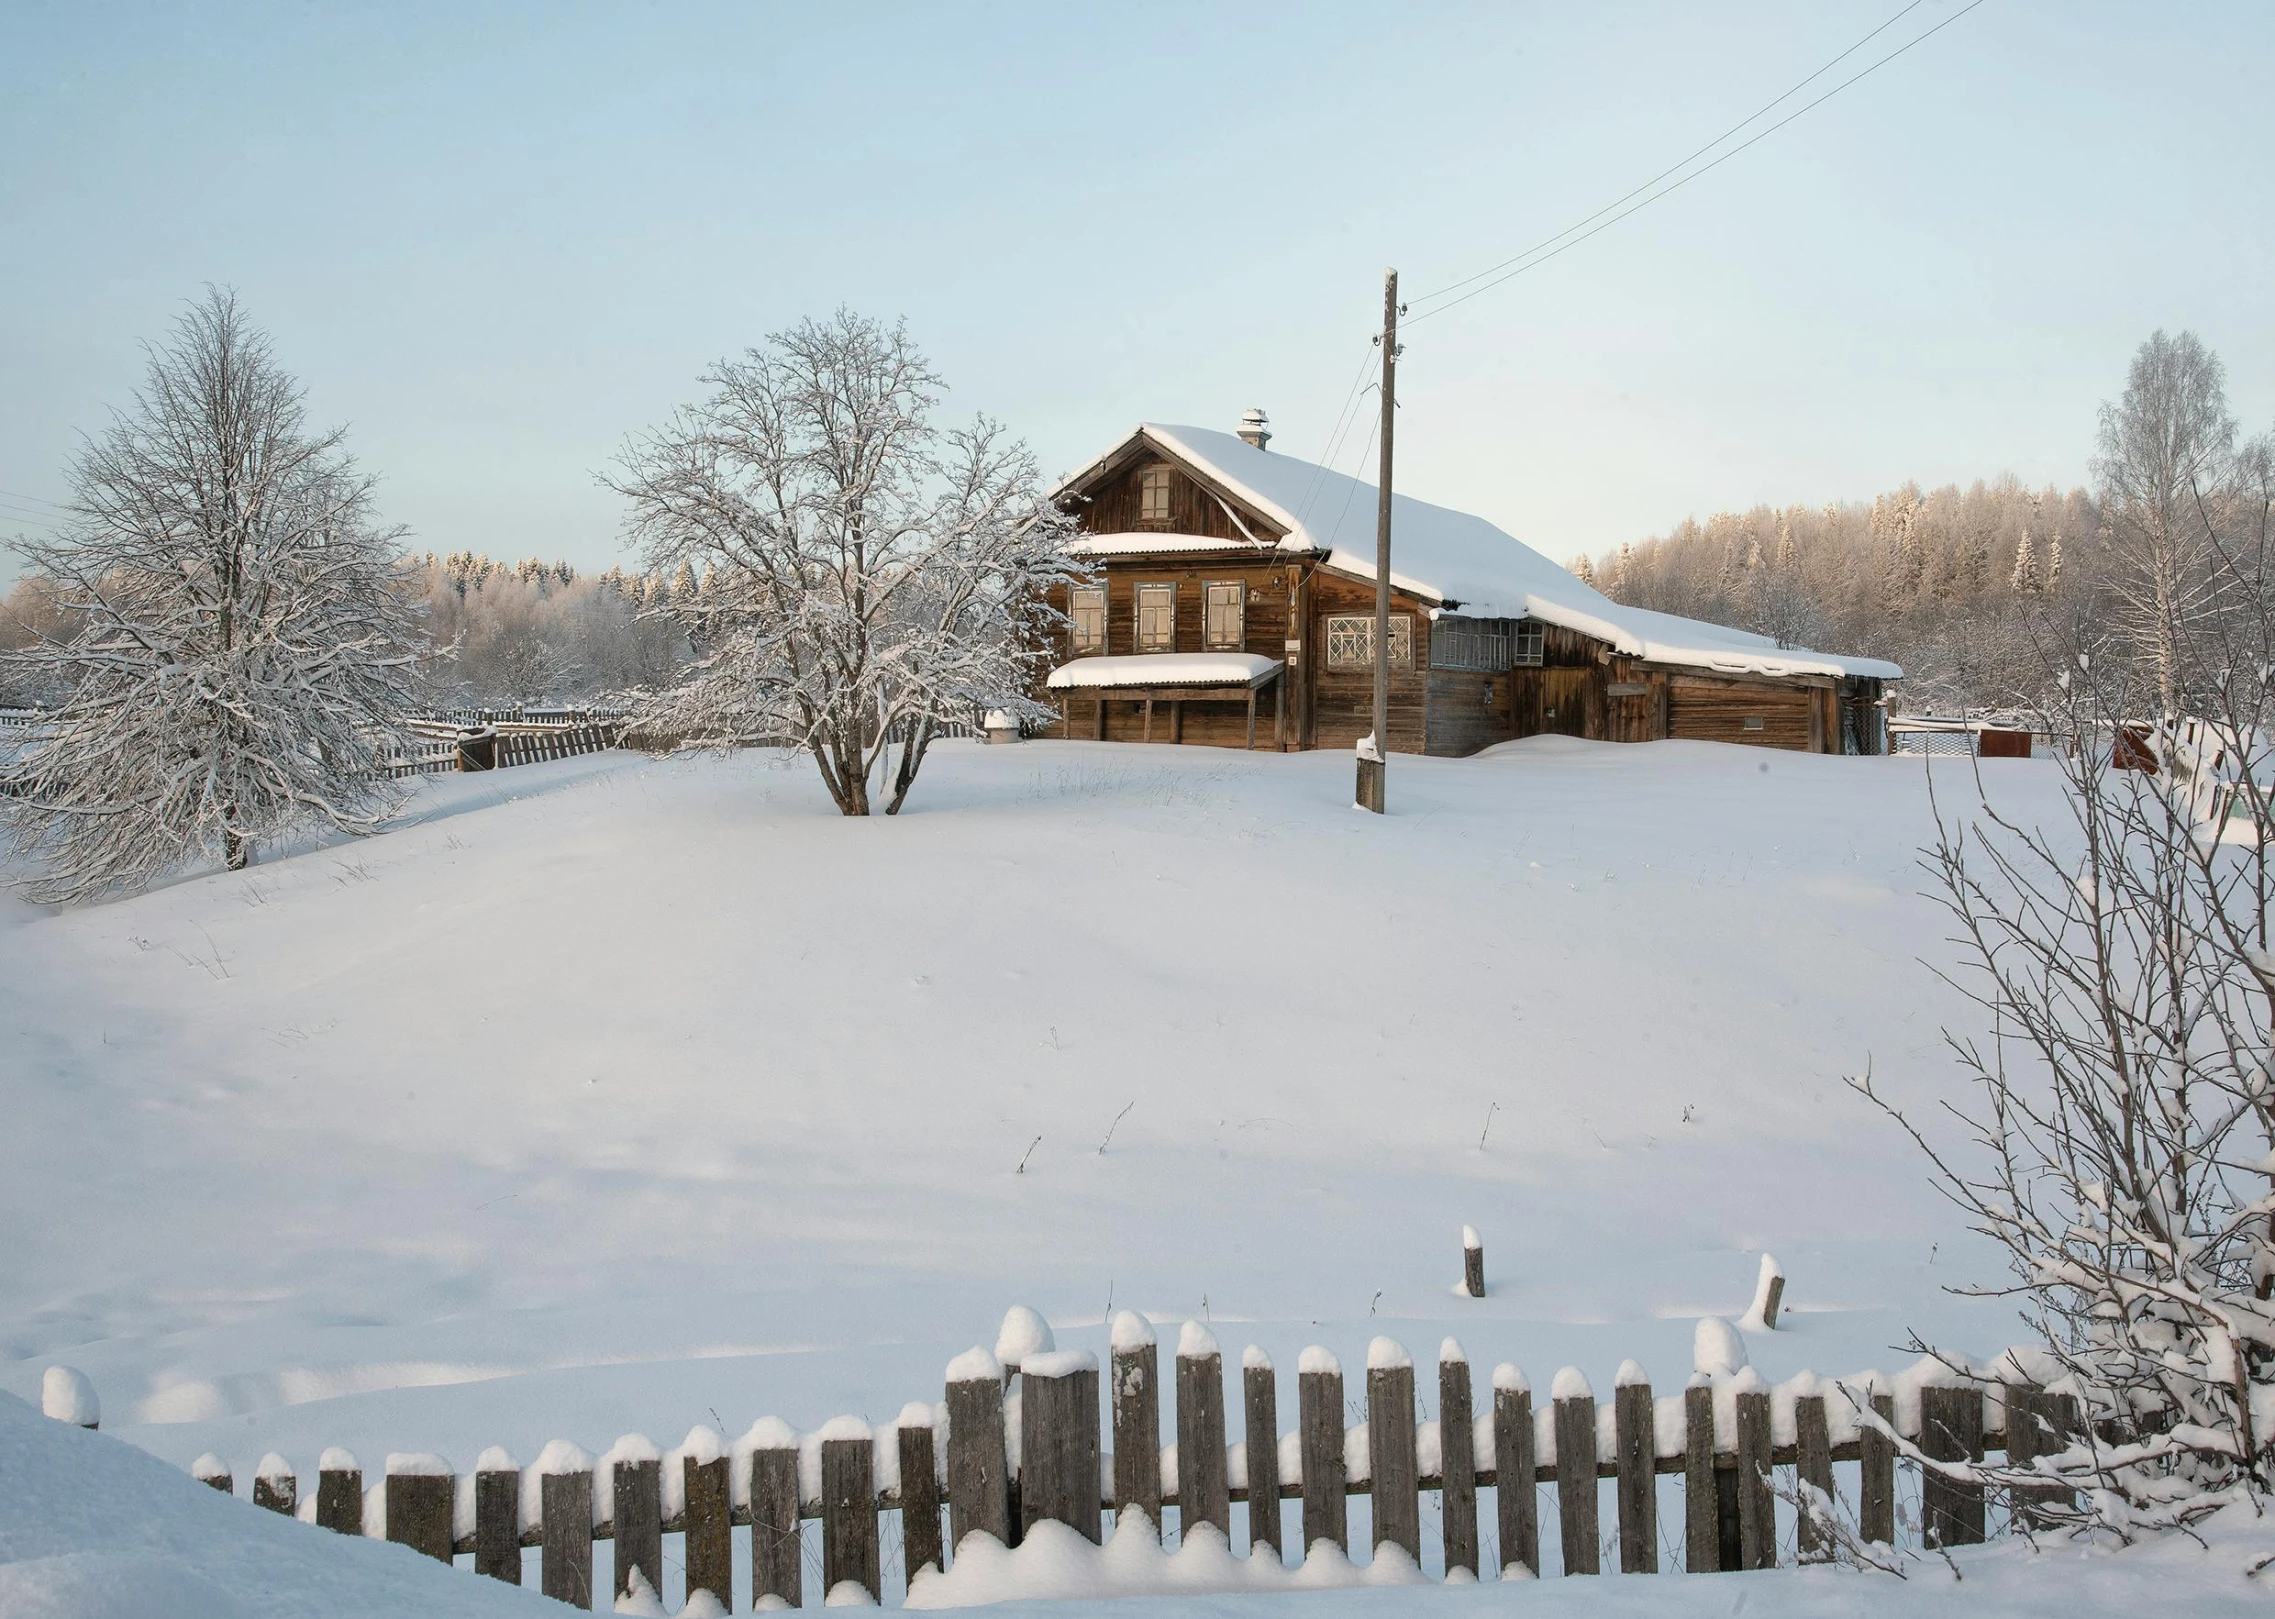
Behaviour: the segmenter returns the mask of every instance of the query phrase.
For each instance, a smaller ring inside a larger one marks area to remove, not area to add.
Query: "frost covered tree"
[[[642,729],[704,747],[780,742],[809,754],[842,814],[897,813],[941,727],[1000,709],[1021,720],[1051,717],[1029,694],[1046,651],[1047,589],[1083,573],[1065,549],[1073,525],[1045,500],[1030,452],[989,419],[944,428],[933,419],[942,382],[901,328],[841,311],[827,322],[806,321],[705,374],[711,395],[627,447],[608,483],[631,503],[630,531],[657,570],[677,570],[670,611],[687,615],[699,656],[687,679],[643,702]],[[711,583],[690,592],[698,563]]]
[[[136,402],[82,448],[73,470],[69,516],[55,538],[20,544],[34,574],[51,582],[71,628],[4,655],[9,666],[55,680],[67,692],[55,721],[0,770],[13,842],[40,865],[33,896],[68,903],[135,886],[184,863],[217,855],[231,870],[245,866],[258,842],[308,824],[364,833],[393,811],[396,791],[382,773],[393,718],[407,707],[420,632],[397,575],[398,532],[376,522],[372,483],[344,451],[342,430],[311,431],[297,386],[227,292],[213,291],[183,314],[171,343],[153,351]]]

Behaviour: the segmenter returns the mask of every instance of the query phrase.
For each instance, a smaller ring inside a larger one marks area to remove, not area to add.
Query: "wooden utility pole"
[[[1356,804],[1376,814],[1385,813],[1390,664],[1390,580],[1395,369],[1397,356],[1398,277],[1395,268],[1386,271],[1383,325],[1380,341],[1382,348],[1381,407],[1376,560],[1377,582],[1374,639],[1375,664],[1372,715],[1373,758],[1361,755],[1357,763]]]

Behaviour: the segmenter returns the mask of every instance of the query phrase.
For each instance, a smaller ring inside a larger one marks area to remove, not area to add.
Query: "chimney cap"
[[[1266,447],[1271,436],[1266,412],[1260,408],[1251,408],[1243,413],[1236,435],[1245,442],[1261,450]]]

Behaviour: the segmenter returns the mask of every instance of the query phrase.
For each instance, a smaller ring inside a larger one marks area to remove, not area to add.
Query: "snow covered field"
[[[1108,1308],[1211,1321],[1230,1352],[1255,1341],[1287,1368],[1314,1341],[1354,1361],[1379,1331],[1429,1357],[1451,1331],[1478,1361],[1516,1360],[1540,1382],[1572,1362],[1604,1388],[1627,1356],[1678,1388],[1698,1315],[1742,1312],[1765,1248],[1787,1268],[1787,1330],[1751,1343],[1765,1375],[1896,1366],[1913,1327],[1985,1354],[2021,1336],[2004,1307],[1949,1299],[1942,1284],[1994,1274],[1926,1185],[1918,1162],[1840,1081],[1863,1067],[1912,1102],[1947,1092],[1938,1024],[1959,1009],[1918,960],[1947,954],[1914,857],[1930,826],[1923,761],[1811,757],[1677,742],[1624,748],[1542,737],[1466,761],[1396,760],[1386,822],[1350,810],[1350,759],[1066,743],[942,748],[899,819],[840,820],[807,770],[753,757],[656,762],[615,754],[470,778],[429,778],[394,831],[71,914],[0,905],[2,1201],[19,1245],[0,1275],[0,1387],[32,1398],[51,1359],[92,1374],[110,1431],[179,1464],[216,1450],[244,1476],[271,1449],[311,1475],[320,1448],[440,1451],[464,1469],[491,1443],[529,1459],[554,1436],[597,1450],[631,1429],[670,1444],[697,1422],[735,1433],[766,1412],[806,1428],[843,1411],[885,1421],[1018,1301],[1043,1311],[1063,1346],[1102,1349]],[[2008,812],[2052,815],[2053,768],[1999,760],[1988,781]],[[1482,1231],[1491,1297],[1457,1298],[1462,1225]],[[1946,805],[1973,782],[1946,761]]]

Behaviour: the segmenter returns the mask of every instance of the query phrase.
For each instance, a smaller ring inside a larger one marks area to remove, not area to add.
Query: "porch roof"
[[[1263,685],[1284,668],[1284,661],[1257,654],[1213,652],[1180,654],[1170,653],[1078,657],[1052,671],[1046,683],[1051,690],[1152,689],[1175,687],[1235,687],[1250,691]]]

